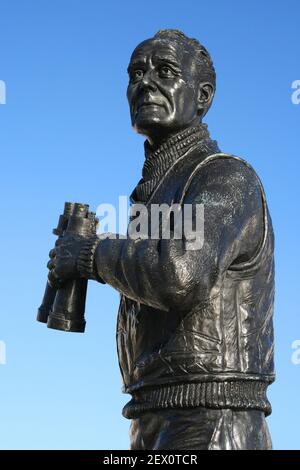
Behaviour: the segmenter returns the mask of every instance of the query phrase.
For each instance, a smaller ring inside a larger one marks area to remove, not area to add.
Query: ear
[[[202,82],[199,84],[198,93],[198,112],[199,116],[203,117],[205,115],[209,108],[212,102],[214,95],[215,91],[214,87],[211,83],[207,82]]]

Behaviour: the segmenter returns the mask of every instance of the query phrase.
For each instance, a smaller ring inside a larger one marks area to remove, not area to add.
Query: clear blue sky
[[[47,255],[54,242],[52,231],[64,202],[69,200],[89,203],[94,210],[101,202],[116,203],[119,195],[129,195],[140,176],[143,159],[143,139],[131,131],[125,92],[127,81],[126,69],[131,52],[138,43],[164,27],[178,28],[204,43],[214,59],[218,80],[215,102],[206,119],[213,137],[217,139],[223,151],[242,156],[254,166],[264,183],[276,235],[276,306],[275,310],[277,382],[268,390],[274,412],[268,420],[275,448],[300,448],[299,419],[300,366],[292,363],[292,341],[300,339],[299,282],[299,138],[300,105],[291,104],[292,82],[300,78],[299,33],[300,4],[298,0],[205,1],[201,0],[128,1],[64,0],[0,0],[0,77],[7,85],[7,105],[0,105],[1,205],[1,253],[0,340],[6,343],[7,365],[0,365],[0,448],[99,449],[127,449],[129,421],[121,417],[121,409],[128,397],[121,394],[121,379],[118,367],[115,339],[116,316],[119,296],[111,287],[90,283],[86,310],[87,326],[85,335],[63,333],[49,329],[35,321],[36,310],[41,301],[45,283]]]

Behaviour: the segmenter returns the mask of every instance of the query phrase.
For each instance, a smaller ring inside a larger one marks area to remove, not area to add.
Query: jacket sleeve
[[[183,200],[185,212],[186,203],[192,205],[194,220],[197,215],[196,205],[201,203],[204,211],[204,235],[202,247],[193,250],[191,243],[185,235],[185,225],[183,228],[184,236],[179,239],[128,239],[102,237],[95,254],[95,263],[97,272],[102,279],[129,298],[152,307],[167,311],[174,309],[182,311],[186,311],[204,302],[212,295],[217,295],[222,278],[228,267],[234,262],[245,261],[251,258],[258,248],[263,235],[263,207],[260,186],[255,172],[239,160],[229,159],[221,159],[210,162],[194,175]]]

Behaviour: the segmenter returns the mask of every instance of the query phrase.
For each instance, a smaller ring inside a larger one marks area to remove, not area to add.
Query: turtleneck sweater
[[[146,203],[155,188],[168,169],[176,160],[196,147],[200,153],[206,155],[220,152],[216,141],[211,140],[206,124],[200,123],[197,126],[186,129],[174,135],[163,142],[158,146],[150,145],[148,141],[144,142],[145,155],[145,159],[142,171],[142,177],[131,194],[130,199],[133,204],[138,202]]]

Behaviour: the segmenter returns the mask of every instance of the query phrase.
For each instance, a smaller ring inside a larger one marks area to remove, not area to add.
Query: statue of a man
[[[133,420],[130,429],[131,449],[271,449],[271,442],[265,418],[272,411],[266,393],[268,385],[274,381],[273,351],[274,241],[272,225],[262,184],[252,167],[243,159],[222,153],[215,141],[211,140],[206,125],[201,122],[212,102],[215,89],[215,70],[207,50],[197,41],[176,30],[161,30],[154,37],[139,44],[132,54],[128,68],[129,82],[127,93],[133,128],[145,136],[145,159],[141,179],[130,196],[132,205],[143,204],[149,209],[156,204],[177,204],[180,210],[189,204],[192,208],[192,222],[195,223],[196,204],[204,207],[204,237],[202,246],[192,250],[185,233],[180,237],[113,237],[107,234],[85,239],[62,239],[51,253],[49,279],[52,284],[83,277],[109,284],[120,292],[121,298],[118,317],[117,340],[119,362],[124,384],[124,391],[132,397],[123,410],[123,416]],[[175,231],[173,214],[169,221],[171,233]]]

